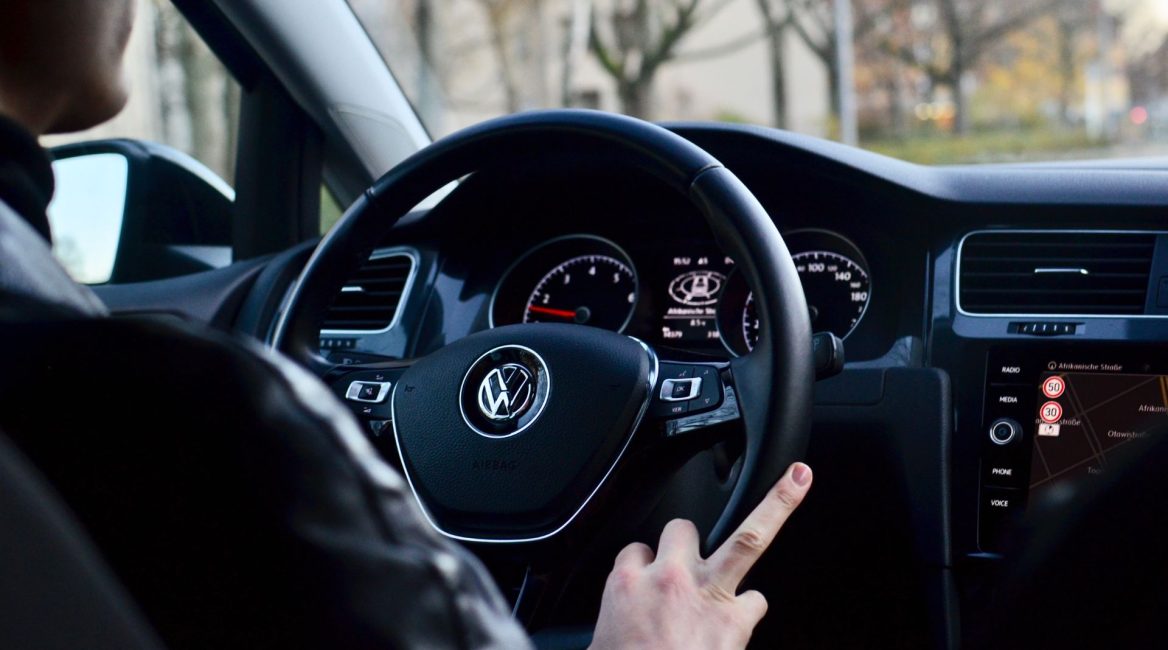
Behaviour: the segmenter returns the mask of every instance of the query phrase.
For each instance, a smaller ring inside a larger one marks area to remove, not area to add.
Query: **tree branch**
[[[608,75],[619,81],[624,80],[624,66],[614,58],[609,47],[603,41],[596,26],[597,22],[594,17],[590,22],[589,39],[589,47],[594,52],[601,67]]]
[[[1021,29],[1024,25],[1053,10],[1059,5],[1059,0],[1044,0],[1040,2],[1036,2],[1006,18],[981,30],[969,39],[970,51],[980,55],[986,45],[999,39],[1013,31]],[[975,55],[971,60],[979,58]]]
[[[805,24],[799,20],[794,5],[788,5],[791,12],[790,24],[794,29],[796,33],[808,48],[819,58],[826,64],[831,56],[831,50],[827,44],[816,41],[808,31]]]
[[[763,28],[763,29],[747,33],[719,44],[698,50],[678,53],[673,57],[672,61],[696,61],[710,59],[728,55],[747,47],[771,34],[774,28]]]
[[[695,26],[695,16],[698,5],[701,0],[689,0],[687,4],[679,10],[674,23],[664,29],[660,40],[652,52],[646,52],[641,64],[640,78],[651,78],[655,73],[658,67],[672,58],[674,49],[680,41],[683,36]]]

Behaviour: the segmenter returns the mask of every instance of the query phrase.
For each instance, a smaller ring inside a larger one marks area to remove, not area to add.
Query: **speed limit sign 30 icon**
[[[1042,388],[1044,394],[1047,398],[1056,399],[1062,395],[1066,387],[1065,382],[1061,376],[1050,376],[1044,382]]]
[[[1040,408],[1040,417],[1044,423],[1056,423],[1061,419],[1063,412],[1061,405],[1057,402],[1053,401],[1048,401]]]

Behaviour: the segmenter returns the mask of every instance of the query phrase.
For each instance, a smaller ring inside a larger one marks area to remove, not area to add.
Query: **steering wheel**
[[[386,387],[384,404],[368,404],[366,414],[388,420],[402,468],[427,520],[441,533],[458,540],[488,544],[534,544],[585,533],[590,522],[603,521],[605,508],[634,495],[610,494],[619,475],[639,470],[627,460],[636,453],[683,448],[687,439],[711,443],[731,434],[744,438],[739,478],[716,522],[704,537],[706,550],[720,544],[790,464],[804,453],[808,435],[814,373],[810,325],[800,281],[786,246],[771,218],[745,185],[706,151],[660,127],[632,118],[593,111],[555,110],[519,114],[489,121],[454,134],[422,150],[385,174],[353,204],[313,253],[294,285],[274,333],[273,346],[316,372],[342,396],[356,380]],[[663,359],[646,343],[614,332],[569,324],[518,324],[475,333],[421,358],[400,362],[338,367],[319,356],[320,321],[335,295],[401,217],[440,187],[478,171],[579,151],[588,146],[612,162],[614,175],[630,168],[648,172],[691,201],[752,288],[762,326],[758,343],[750,353],[726,363],[699,363]]]

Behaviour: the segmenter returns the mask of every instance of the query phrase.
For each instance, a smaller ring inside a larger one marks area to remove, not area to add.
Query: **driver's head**
[[[116,115],[126,103],[127,87],[124,80],[122,60],[133,19],[136,0],[4,0],[0,12],[0,113],[19,122],[35,134],[81,130],[98,124]]]

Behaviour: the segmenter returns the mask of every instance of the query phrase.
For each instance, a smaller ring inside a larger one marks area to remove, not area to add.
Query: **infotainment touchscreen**
[[[1106,471],[1109,461],[1117,450],[1168,426],[1168,375],[1131,372],[1128,364],[1103,360],[1080,362],[1050,360],[1039,379],[1029,483],[1032,490],[1046,486],[1060,479],[1073,479]]]
[[[1078,482],[1112,470],[1119,454],[1168,428],[1168,350],[1147,347],[1060,345],[996,346],[988,355],[981,448],[980,504],[978,525],[979,542],[983,550],[997,550],[1001,533],[1038,497],[1055,485]]]

